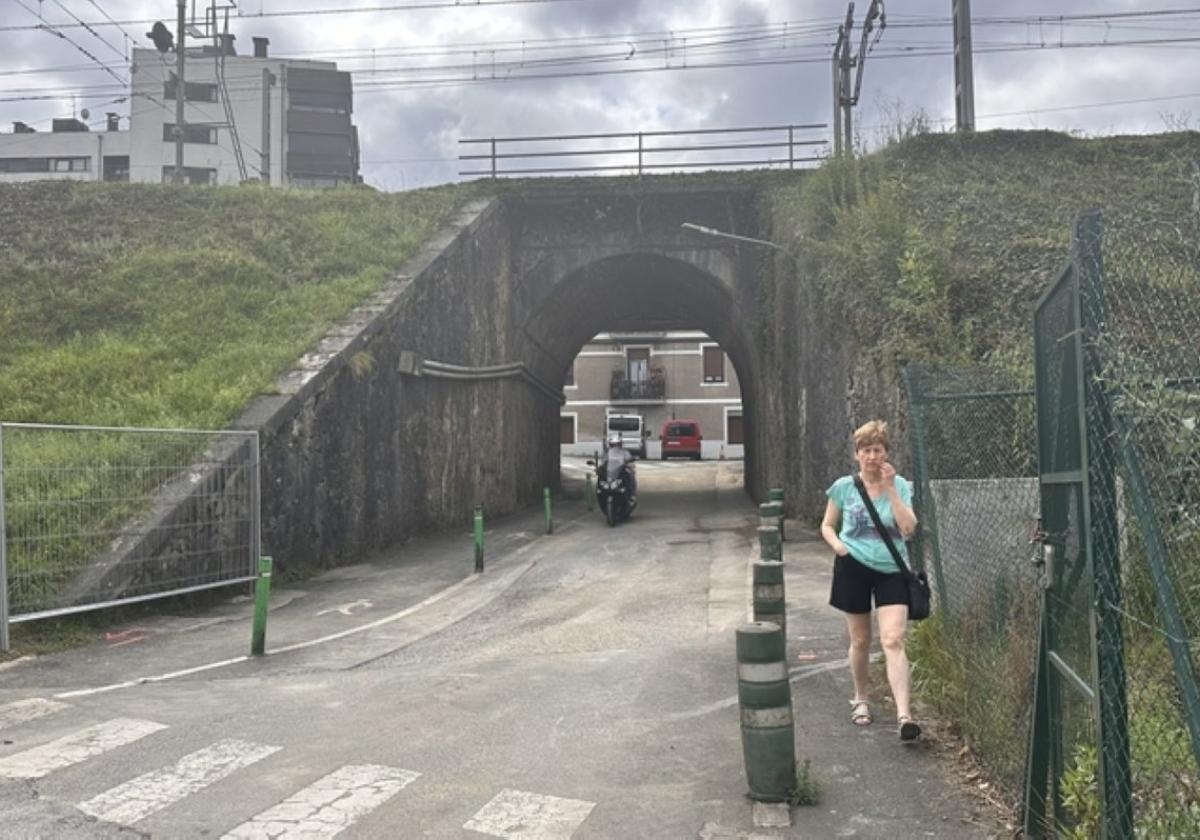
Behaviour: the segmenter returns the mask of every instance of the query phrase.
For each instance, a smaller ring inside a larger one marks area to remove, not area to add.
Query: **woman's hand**
[[[889,462],[884,462],[880,468],[881,476],[884,482],[885,486],[889,489],[894,486],[894,480],[897,474],[895,467]]]

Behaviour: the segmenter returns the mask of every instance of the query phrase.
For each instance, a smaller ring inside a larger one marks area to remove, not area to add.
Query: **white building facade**
[[[267,39],[255,38],[254,56],[235,55],[230,38],[219,46],[188,47],[185,65],[185,94],[183,138],[185,183],[234,184],[257,179],[275,185],[334,186],[359,182],[358,132],[352,121],[353,97],[351,76],[331,62],[305,61],[269,57]],[[92,131],[82,120],[54,120],[51,132],[36,132],[17,122],[12,133],[0,133],[0,181],[25,181],[52,178],[172,183],[176,164],[176,98],[178,91],[175,54],[148,49],[134,49],[127,129],[120,129],[119,115],[109,114],[104,130]]]

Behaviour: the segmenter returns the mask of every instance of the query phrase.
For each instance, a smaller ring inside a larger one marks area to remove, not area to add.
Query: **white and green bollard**
[[[785,517],[785,497],[783,488],[771,488],[768,492],[768,502],[779,504],[778,526],[780,530],[781,540],[786,541],[786,535],[784,523]]]
[[[757,528],[760,550],[760,556],[761,560],[782,561],[782,551],[781,536],[778,528],[774,526],[767,526]]]
[[[796,768],[793,718],[783,630],[772,622],[754,622],[740,627],[736,633],[738,691],[745,769],[751,799],[765,802],[787,801],[795,784]]]
[[[772,622],[782,629],[786,639],[786,606],[783,564],[778,561],[759,560],[753,564],[753,617],[756,622]]]
[[[265,639],[273,561],[270,556],[261,556],[259,562],[259,573],[255,583],[255,605],[252,632],[251,654],[255,656],[265,655]]]

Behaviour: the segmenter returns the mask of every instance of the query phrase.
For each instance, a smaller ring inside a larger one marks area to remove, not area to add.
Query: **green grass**
[[[281,191],[264,187],[188,188],[149,185],[44,183],[0,186],[0,329],[0,419],[9,421],[207,428],[222,427],[320,337],[332,323],[386,281],[474,190],[468,186],[389,195],[359,188],[324,192]]]

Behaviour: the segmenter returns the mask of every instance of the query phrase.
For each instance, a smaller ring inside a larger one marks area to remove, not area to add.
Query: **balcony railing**
[[[666,394],[666,384],[664,380],[654,379],[642,381],[634,381],[626,379],[614,379],[610,386],[610,399],[619,400],[664,401]]]

